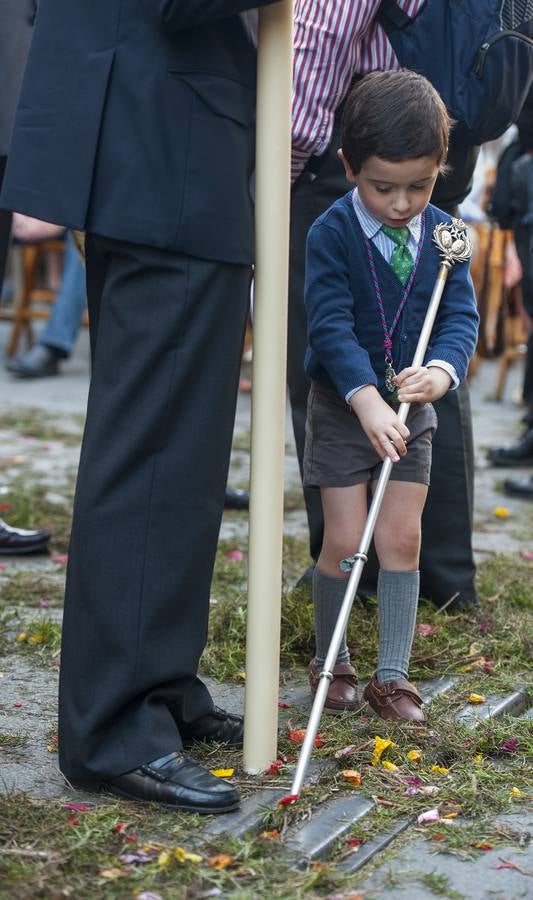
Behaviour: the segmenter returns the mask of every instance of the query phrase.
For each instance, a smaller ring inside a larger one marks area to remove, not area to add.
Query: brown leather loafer
[[[333,669],[333,679],[329,687],[324,710],[327,714],[340,714],[346,711],[354,711],[360,707],[357,689],[357,678],[354,668],[348,663],[338,663]],[[315,695],[318,687],[320,671],[313,660],[309,663],[309,676],[312,695]]]
[[[363,697],[378,716],[384,720],[403,720],[423,722],[427,719],[422,708],[422,699],[413,685],[405,679],[399,679],[379,684],[374,674],[363,692]]]

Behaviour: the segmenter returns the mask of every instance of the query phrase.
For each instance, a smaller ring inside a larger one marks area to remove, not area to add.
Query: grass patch
[[[220,896],[242,900],[263,897],[285,899],[328,895],[344,881],[326,866],[314,867],[296,873],[282,857],[278,842],[260,837],[248,840],[238,840],[223,836],[199,848],[191,839],[191,831],[197,830],[201,820],[189,814],[170,813],[134,804],[110,802],[83,812],[64,809],[60,802],[39,802],[20,796],[0,799],[0,872],[3,896],[24,899],[37,897],[132,898],[147,890],[175,900],[206,897],[209,891],[220,891]],[[196,855],[196,859],[184,857],[183,852]]]
[[[18,407],[6,410],[0,414],[0,431],[15,431],[23,437],[29,437],[42,441],[55,441],[71,446],[76,446],[81,443],[83,422],[83,417],[77,416],[72,417],[72,428],[66,426],[64,420],[59,423],[48,413],[39,409]]]
[[[0,733],[0,750],[14,750],[21,749],[27,746],[29,739],[27,735],[19,732],[15,733]]]
[[[14,646],[20,652],[37,656],[43,664],[49,665],[51,658],[59,655],[61,640],[61,625],[45,618],[28,622],[14,639]]]
[[[11,574],[4,576],[0,589],[0,603],[6,606],[21,605],[33,607],[59,607],[63,604],[64,584],[64,575],[59,577],[34,571],[16,571]]]
[[[481,604],[479,609],[451,615],[439,612],[431,603],[421,600],[417,623],[424,626],[423,633],[416,631],[410,673],[414,679],[461,673],[474,673],[480,685],[489,693],[527,675],[533,650],[533,619],[531,599],[533,564],[517,558],[500,556],[479,565],[478,578]],[[227,557],[227,553],[236,547],[236,543],[221,542],[218,551],[212,590],[214,601],[211,611],[210,637],[202,662],[202,671],[222,681],[234,678],[244,669],[246,630],[246,558],[237,562]],[[307,543],[302,539],[286,538],[284,544],[284,577],[285,589],[282,599],[281,642],[281,666],[306,666],[314,652],[313,610],[308,589],[289,590],[307,564]],[[375,668],[378,639],[377,604],[373,601],[355,601],[348,630],[348,641],[353,663],[361,677],[369,676]]]

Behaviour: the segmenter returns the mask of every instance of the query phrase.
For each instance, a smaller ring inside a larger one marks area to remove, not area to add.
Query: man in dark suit
[[[41,0],[0,205],[86,232],[87,279],[93,369],[77,487],[67,581],[60,680],[60,767],[70,782],[91,788],[102,786],[120,795],[202,812],[223,812],[238,805],[238,792],[181,752],[193,739],[241,742],[242,719],[217,709],[196,673],[206,637],[210,583],[224,498],[248,295],[253,233],[249,179],[253,166],[253,127],[255,96],[255,52],[244,18],[247,9],[273,0]]]

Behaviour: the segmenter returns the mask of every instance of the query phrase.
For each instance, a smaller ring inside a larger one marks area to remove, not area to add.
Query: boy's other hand
[[[443,369],[437,366],[425,367],[411,367],[404,368],[396,377],[395,382],[398,388],[398,398],[400,402],[430,402],[440,399],[450,388],[452,381],[451,376]]]
[[[383,399],[373,385],[367,385],[355,393],[350,400],[350,404],[373,447],[382,460],[388,455],[393,462],[397,462],[407,451],[406,442],[410,434],[409,429],[399,421],[395,412]]]

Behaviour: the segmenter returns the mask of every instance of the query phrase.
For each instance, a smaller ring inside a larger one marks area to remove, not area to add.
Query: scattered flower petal
[[[154,860],[154,852],[150,853],[141,849],[139,849],[134,852],[124,854],[119,857],[120,861],[127,865],[136,864],[143,864],[152,863]]]
[[[350,847],[358,849],[361,846],[362,842],[360,839],[356,838],[349,838],[345,840],[345,844]]]
[[[422,755],[420,751],[415,749],[413,749],[406,754],[408,760],[412,762],[418,763],[421,761]]]
[[[245,681],[246,679],[246,675],[245,671],[236,672],[234,677],[239,680]]]
[[[390,739],[383,739],[376,735],[375,740],[374,749],[371,761],[371,764],[374,766],[378,764],[384,751],[390,747],[396,746]]]
[[[239,562],[244,560],[244,555],[242,551],[238,550],[233,550],[226,553],[227,558],[233,561],[239,561]]]
[[[498,518],[504,519],[509,517],[510,513],[508,508],[504,507],[496,507],[493,511],[494,516]]]
[[[431,835],[431,841],[437,842],[446,841],[448,836],[441,832],[437,832],[437,833]]]
[[[381,762],[382,767],[388,770],[393,771],[398,771],[398,766],[391,762],[387,760],[385,760]]]
[[[502,750],[512,751],[516,750],[518,743],[518,738],[512,738],[507,741],[503,742],[500,746],[501,751]]]
[[[417,627],[417,633],[422,636],[426,637],[432,635],[440,630],[440,626],[437,626],[425,623],[420,623]]]
[[[361,774],[356,770],[345,769],[341,771],[342,777],[351,784],[358,787],[361,783]]]
[[[271,763],[269,767],[265,770],[265,774],[274,775],[279,775],[281,769],[284,765],[284,761],[278,758],[275,762]]]
[[[278,704],[278,708],[285,709],[291,708],[291,704],[284,702],[279,702]]]
[[[302,744],[305,738],[306,729],[298,729],[293,731],[289,731],[287,736],[289,740],[295,743]],[[324,741],[323,737],[318,733],[313,743],[313,747],[319,747],[323,745]]]
[[[515,786],[514,786],[509,794],[510,799],[511,798],[516,799],[520,798],[524,796],[524,793]]]
[[[12,507],[11,503],[7,502],[3,502],[1,503],[0,504],[0,511],[9,511]]]
[[[22,708],[23,706],[23,704],[21,702],[17,702],[13,704],[13,708]]]
[[[524,559],[529,561],[533,559],[533,550],[521,550],[520,552],[520,556]]]
[[[60,554],[52,556],[51,561],[59,565],[66,565],[68,561],[68,554]]]
[[[486,696],[472,692],[468,697],[468,701],[473,704],[480,704],[486,702]]]
[[[230,768],[226,769],[220,768],[221,769],[210,770],[211,774],[217,777],[224,778],[228,778],[232,777],[234,773],[234,769]]]
[[[16,642],[24,642],[26,639],[26,632],[23,632],[19,633],[16,640],[18,641]]]
[[[114,833],[120,833],[124,831],[126,827],[126,824],[122,822],[118,822],[112,827],[111,831]]]
[[[100,870],[100,876],[107,879],[114,880],[125,876],[126,874],[122,869],[115,867],[111,868],[105,869]]]
[[[39,599],[38,604],[40,608],[48,608],[50,605],[50,601],[44,598],[40,598],[42,599]]]
[[[227,868],[232,865],[235,861],[235,857],[230,855],[224,854],[218,854],[208,858],[208,864],[213,868],[219,870],[223,870]]]
[[[435,774],[443,775],[447,775],[449,771],[448,768],[437,765],[433,765],[430,771]]]
[[[281,798],[278,802],[277,806],[285,806],[290,805],[297,801],[299,796],[298,794],[290,794],[292,795],[287,795]]]
[[[89,810],[93,809],[92,805],[84,803],[68,803],[62,805],[62,808],[73,811],[82,812],[91,811]]]
[[[493,845],[489,843],[485,842],[478,842],[473,844],[473,847],[484,851],[489,851],[493,849]]]
[[[335,752],[334,757],[336,759],[341,759],[352,754],[356,748],[356,744],[352,744],[345,747]]]
[[[280,835],[280,833],[278,829],[275,829],[267,831],[263,831],[260,836],[266,839],[275,840],[279,839]]]
[[[420,814],[417,819],[417,824],[424,824],[441,820],[440,819],[440,815],[438,807],[426,811]]]
[[[163,900],[162,896],[153,892],[145,891],[138,895],[137,900]]]

